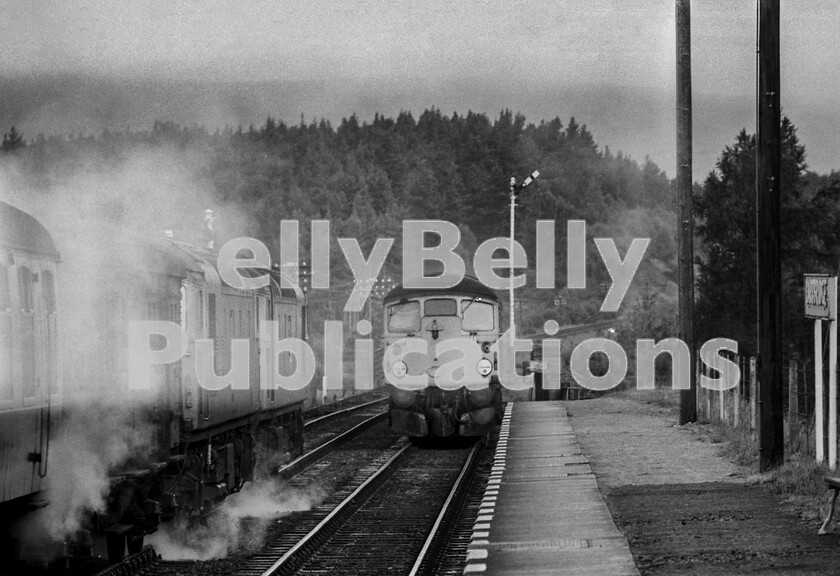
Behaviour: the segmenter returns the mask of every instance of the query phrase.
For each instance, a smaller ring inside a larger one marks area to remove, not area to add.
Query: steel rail
[[[387,411],[367,419],[346,431],[287,464],[278,470],[277,474],[283,478],[289,478],[295,475],[311,465],[342,445],[348,442],[380,421],[385,420],[388,416]]]
[[[386,402],[389,398],[385,397],[355,406],[350,407],[323,415],[308,421],[304,423],[304,428],[336,418],[339,416],[354,412],[380,403]]]
[[[481,442],[477,442],[472,448],[462,469],[441,509],[439,514],[408,576],[419,576],[426,573],[433,568],[430,564],[435,560],[434,556],[440,555],[442,544],[440,534],[441,527],[455,520],[457,512],[452,504],[459,502],[464,492],[469,486],[473,473],[478,461],[478,456],[481,452]]]
[[[314,543],[318,538],[323,536],[326,528],[335,522],[336,518],[354,503],[368,495],[369,489],[392,468],[397,460],[410,448],[412,444],[406,444],[380,468],[343,501],[339,504],[308,533],[270,567],[261,576],[274,576],[283,568],[285,564],[303,552],[306,547]]]

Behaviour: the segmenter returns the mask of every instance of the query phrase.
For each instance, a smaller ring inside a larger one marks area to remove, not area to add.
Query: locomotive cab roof
[[[47,256],[58,259],[59,255],[51,236],[39,221],[27,213],[4,202],[0,201],[0,245],[7,248],[26,251]]]
[[[414,297],[436,296],[447,295],[462,295],[479,297],[497,301],[501,300],[499,296],[493,290],[482,283],[476,277],[465,275],[459,282],[450,288],[406,288],[402,285],[398,286],[387,293],[384,298],[384,301],[389,302],[398,301]],[[455,277],[450,277],[454,281]],[[418,280],[413,283],[418,283]]]

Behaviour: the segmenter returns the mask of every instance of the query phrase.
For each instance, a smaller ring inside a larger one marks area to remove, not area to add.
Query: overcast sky
[[[146,121],[138,110],[186,123],[263,122],[267,114],[289,121],[325,117],[335,121],[354,112],[369,120],[376,110],[391,116],[403,109],[417,113],[434,105],[446,113],[474,110],[496,115],[503,107],[523,112],[530,121],[574,115],[589,126],[599,144],[641,160],[648,155],[670,175],[674,176],[675,41],[673,0],[502,1],[300,1],[137,0],[121,3],[92,0],[0,0],[0,70],[14,81],[81,74],[87,78],[85,91],[72,90],[58,82],[25,102],[0,101],[0,121],[19,123],[26,137],[36,132],[95,131],[107,126],[123,105],[132,111],[131,120]],[[692,4],[692,57],[695,112],[695,180],[703,178],[724,146],[732,142],[740,127],[754,128],[756,0],[695,0]],[[840,88],[839,3],[819,0],[799,0],[782,6],[782,104],[798,128],[811,168],[821,172],[840,167],[840,123],[837,94]],[[208,82],[263,83],[260,96],[233,92],[197,117],[189,113],[212,106],[199,97],[194,104],[177,87],[186,83],[194,95]],[[95,100],[98,79],[120,82],[124,93],[110,91],[106,104],[86,105]],[[167,85],[181,96],[167,98]]]

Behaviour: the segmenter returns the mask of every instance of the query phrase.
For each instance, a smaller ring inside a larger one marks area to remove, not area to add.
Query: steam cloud
[[[267,480],[262,482],[249,483],[239,492],[227,498],[222,506],[201,526],[187,526],[184,520],[165,525],[147,540],[165,560],[206,560],[222,558],[233,552],[240,550],[251,552],[258,550],[262,544],[271,521],[292,512],[306,510],[320,503],[324,495],[320,490],[299,490],[290,488],[279,482]]]
[[[206,178],[208,158],[176,149],[147,151],[120,159],[80,156],[57,167],[53,165],[36,179],[11,155],[0,162],[0,198],[35,216],[48,229],[61,256],[57,279],[59,349],[63,386],[62,397],[53,399],[54,413],[63,416],[54,429],[49,454],[48,494],[50,506],[39,514],[34,524],[21,530],[39,539],[46,534],[58,539],[70,537],[83,526],[88,514],[105,510],[111,475],[120,468],[167,456],[149,453],[156,436],[147,414],[166,400],[154,393],[128,392],[126,339],[128,320],[136,318],[145,302],[133,302],[125,296],[136,286],[154,286],[148,255],[137,249],[143,241],[168,229],[198,233],[205,209],[210,208],[217,212],[222,228],[238,235],[250,233],[247,216],[213,198],[211,182]]]
[[[63,424],[58,440],[52,445],[53,471],[59,472],[50,476],[49,493],[51,504],[44,511],[44,520],[50,536],[55,539],[61,539],[82,528],[82,520],[86,512],[103,512],[110,485],[108,472],[113,465],[126,462],[132,455],[145,453],[150,448],[151,428],[126,426],[122,414],[104,409],[93,411],[73,412]]]

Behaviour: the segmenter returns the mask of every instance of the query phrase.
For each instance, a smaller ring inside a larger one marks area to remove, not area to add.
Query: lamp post
[[[539,177],[539,171],[535,170],[523,181],[517,185],[516,177],[511,177],[509,185],[510,201],[510,229],[509,252],[509,330],[511,337],[511,341],[515,341],[514,284],[514,246],[515,224],[515,214],[516,198],[519,192],[528,186]]]

